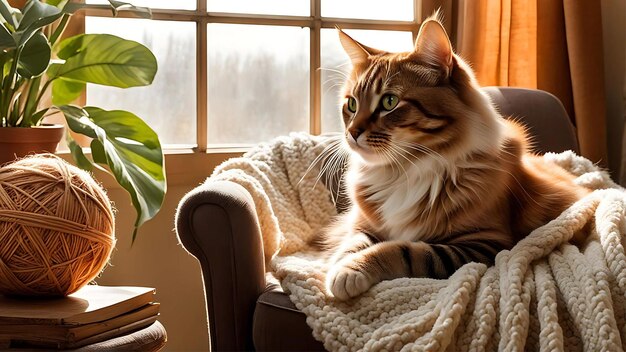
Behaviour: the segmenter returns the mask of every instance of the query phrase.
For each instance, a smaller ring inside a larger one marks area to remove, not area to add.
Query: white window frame
[[[253,14],[207,12],[207,0],[197,0],[195,10],[152,9],[153,20],[162,20],[192,22],[196,22],[196,74],[196,147],[192,150],[203,153],[211,152],[207,138],[208,132],[208,82],[208,50],[207,32],[209,23],[243,24],[305,27],[310,28],[310,65],[309,132],[316,135],[321,133],[321,74],[319,69],[321,61],[320,44],[320,34],[322,28],[332,28],[338,26],[344,29],[390,30],[412,32],[414,40],[417,35],[421,21],[435,9],[441,6],[445,11],[455,0],[414,0],[414,21],[395,21],[321,17],[321,0],[310,0],[310,16],[263,15]],[[87,10],[84,15],[98,17],[112,17],[110,10],[103,4]],[[121,12],[119,17],[132,17]]]

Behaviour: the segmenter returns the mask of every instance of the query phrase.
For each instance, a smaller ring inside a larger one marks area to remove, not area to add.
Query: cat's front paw
[[[366,291],[375,283],[370,276],[363,272],[349,267],[348,266],[336,265],[327,273],[327,289],[337,298],[341,300],[347,300],[357,296]]]

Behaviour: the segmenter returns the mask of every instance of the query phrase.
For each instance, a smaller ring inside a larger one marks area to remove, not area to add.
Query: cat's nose
[[[353,138],[355,142],[356,142],[358,138],[364,131],[364,129],[360,128],[356,127],[358,128],[350,128],[348,131]]]

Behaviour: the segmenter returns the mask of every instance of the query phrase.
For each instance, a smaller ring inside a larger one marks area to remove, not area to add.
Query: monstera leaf
[[[103,34],[84,34],[69,38],[61,42],[57,56],[66,61],[48,72],[50,79],[64,78],[79,81],[123,88],[148,85],[152,83],[157,70],[157,63],[156,59],[150,50],[137,42],[123,39],[113,35]]]
[[[135,239],[137,228],[156,214],[162,205],[166,188],[162,150],[157,135],[145,122],[135,115],[129,112],[120,110],[107,111],[99,108],[91,107],[82,108],[70,105],[65,105],[58,108],[64,113],[70,130],[92,138],[91,147],[93,162],[108,166],[117,181],[130,195],[137,214],[133,239]],[[80,148],[75,147],[71,149],[76,160],[80,160],[83,164],[88,160]]]

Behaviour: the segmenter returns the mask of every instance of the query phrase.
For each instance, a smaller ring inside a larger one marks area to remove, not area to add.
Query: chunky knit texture
[[[328,139],[302,134],[292,134],[256,148],[241,158],[233,159],[220,166],[209,180],[229,180],[243,185],[254,199],[263,237],[266,260],[298,309],[305,313],[314,336],[330,351],[377,350],[459,351],[526,350],[561,351],[623,351],[626,347],[626,239],[626,192],[589,161],[570,152],[546,154],[545,158],[578,175],[576,182],[596,190],[544,226],[535,230],[511,250],[499,253],[493,268],[477,263],[466,264],[447,280],[404,278],[381,282],[361,296],[346,302],[338,302],[328,295],[324,284],[326,265],[319,255],[307,251],[307,243],[336,213],[329,191],[316,179],[320,168],[314,167],[305,175],[307,169],[328,143]],[[593,238],[583,251],[567,243],[574,233],[589,222],[593,223]]]

